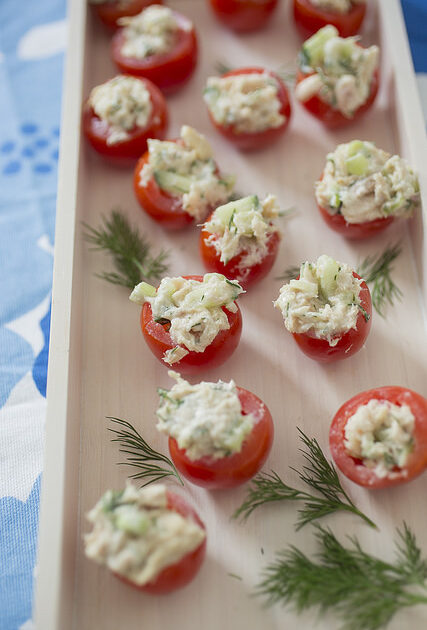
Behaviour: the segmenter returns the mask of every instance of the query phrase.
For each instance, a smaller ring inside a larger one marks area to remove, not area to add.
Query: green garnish
[[[387,246],[379,255],[373,254],[364,259],[357,269],[357,273],[365,280],[367,284],[372,285],[371,290],[372,304],[380,316],[384,317],[384,309],[387,303],[393,307],[395,299],[400,300],[403,294],[399,288],[394,282],[391,276],[393,269],[392,264],[403,250],[400,241],[395,244]]]

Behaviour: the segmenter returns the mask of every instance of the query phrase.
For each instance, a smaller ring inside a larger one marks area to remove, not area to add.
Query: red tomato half
[[[338,343],[334,346],[330,346],[327,340],[318,338],[305,333],[292,333],[296,342],[304,353],[311,358],[319,362],[327,363],[348,358],[358,352],[363,346],[370,330],[372,318],[372,305],[370,291],[365,281],[362,281],[361,288],[359,295],[362,307],[369,318],[367,322],[364,314],[360,310],[356,323],[356,327],[341,335]],[[357,278],[361,277],[353,271],[353,275]]]
[[[210,0],[210,4],[218,19],[227,27],[237,32],[248,32],[262,29],[269,20],[278,3],[278,0]]]
[[[255,416],[256,421],[252,430],[243,443],[241,451],[232,455],[217,459],[209,456],[196,460],[189,459],[185,450],[179,448],[175,439],[169,436],[169,449],[171,457],[176,467],[188,480],[197,485],[210,489],[223,489],[237,486],[251,479],[261,468],[269,454],[273,442],[274,428],[271,415],[267,407],[256,395],[245,389],[237,387],[238,396],[242,407],[243,416],[251,413]]]
[[[154,54],[142,59],[124,56],[121,51],[124,43],[123,29],[118,30],[113,36],[111,52],[113,61],[122,73],[147,78],[155,84],[164,92],[171,93],[177,90],[189,80],[195,69],[197,62],[198,50],[196,33],[191,21],[183,15],[174,11],[173,14],[179,25],[179,29],[176,34],[175,46],[168,52],[160,54]]]
[[[133,16],[138,14],[146,7],[153,4],[163,4],[163,0],[122,0],[108,1],[101,4],[92,4],[91,7],[98,17],[108,28],[115,29],[119,27],[118,20],[123,17],[128,16]]]
[[[341,471],[350,479],[359,485],[371,488],[381,488],[400,484],[410,480],[422,473],[427,466],[427,400],[412,390],[403,387],[393,386],[385,386],[360,393],[343,404],[337,412],[332,422],[329,438],[331,453],[335,462]],[[344,445],[345,435],[345,427],[349,419],[357,410],[361,406],[366,404],[373,399],[389,402],[397,406],[408,405],[415,419],[414,428],[414,449],[410,454],[404,469],[394,468],[392,477],[378,477],[373,469],[366,467],[361,460],[356,459],[349,455]]]
[[[269,237],[267,243],[267,253],[261,261],[243,270],[239,268],[240,261],[247,253],[246,249],[226,263],[220,262],[220,257],[212,242],[207,240],[211,234],[203,228],[200,235],[200,253],[205,266],[208,271],[220,273],[231,279],[237,280],[245,290],[265,277],[271,269],[277,256],[280,242],[280,234],[277,232],[272,232]]]
[[[327,10],[315,6],[308,0],[293,0],[293,12],[296,25],[301,35],[306,38],[317,32],[321,28],[329,24],[335,26],[338,30],[341,37],[345,38],[356,34],[359,30],[366,12],[366,4],[354,4],[348,13],[340,13],[335,11]]]
[[[336,214],[332,215],[324,208],[318,205],[318,208],[322,217],[329,227],[349,239],[364,239],[373,236],[382,231],[394,221],[395,217],[392,216],[388,217],[378,218],[374,220],[360,223],[348,223],[342,214]]]
[[[197,374],[201,369],[209,369],[217,367],[226,361],[236,349],[240,339],[242,328],[242,319],[239,306],[234,314],[223,307],[230,325],[230,329],[220,331],[210,345],[202,352],[191,351],[179,361],[170,366],[163,359],[164,352],[176,346],[168,331],[169,325],[159,323],[154,321],[150,304],[146,302],[142,307],[140,323],[143,335],[147,344],[154,355],[167,367],[178,370],[181,374]],[[183,278],[202,281],[202,276],[192,275]]]
[[[354,113],[353,117],[349,118],[343,115],[339,110],[334,108],[328,103],[322,100],[319,95],[315,95],[301,103],[311,114],[317,118],[327,127],[332,129],[351,124],[357,120],[370,109],[375,100],[378,91],[379,83],[379,72],[377,68],[374,73],[371,83],[369,95],[365,103],[358,108]],[[296,81],[297,84],[309,76],[315,73],[304,73],[298,70]]]
[[[206,537],[199,546],[180,560],[174,564],[166,567],[149,583],[142,585],[137,584],[117,573],[113,573],[119,579],[137,589],[150,594],[165,594],[183,587],[193,579],[199,570],[204,560],[206,549]],[[181,497],[167,490],[168,509],[176,512],[185,517],[194,521],[205,530],[205,527],[195,510]]]
[[[234,76],[244,74],[268,74],[276,80],[278,85],[278,92],[277,97],[281,104],[279,113],[285,117],[285,121],[278,127],[266,129],[262,131],[250,133],[240,133],[235,131],[233,125],[224,126],[216,121],[208,108],[208,112],[212,123],[222,135],[239,149],[245,151],[256,150],[264,148],[280,138],[285,131],[289,123],[291,114],[291,108],[290,101],[287,89],[280,77],[274,73],[258,67],[250,67],[246,68],[242,68],[225,73],[222,77]]]
[[[132,164],[147,148],[147,140],[151,138],[164,139],[168,125],[168,112],[165,100],[159,89],[148,80],[141,78],[151,97],[152,111],[146,127],[135,126],[133,130],[129,130],[129,138],[113,144],[107,144],[109,129],[108,123],[98,117],[87,101],[84,106],[82,117],[83,129],[85,136],[93,148],[110,162],[120,164]]]

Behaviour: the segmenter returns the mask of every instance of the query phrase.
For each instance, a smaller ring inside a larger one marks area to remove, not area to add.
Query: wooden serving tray
[[[69,39],[63,113],[48,391],[48,408],[35,617],[38,630],[122,630],[179,628],[230,629],[332,629],[341,626],[332,615],[318,621],[314,611],[299,617],[289,608],[266,608],[252,594],[263,568],[279,549],[291,542],[310,553],[315,547],[310,525],[295,533],[296,505],[280,504],[258,509],[244,525],[229,519],[245,495],[245,488],[211,493],[187,484],[183,491],[199,512],[208,529],[208,556],[199,576],[188,588],[166,597],[150,597],[128,588],[83,555],[82,534],[88,530],[85,514],[107,488],[123,486],[130,469],[115,465],[120,458],[117,447],[110,442],[105,415],[129,419],[155,448],[167,453],[167,440],[155,430],[156,387],[171,387],[166,369],[152,357],[139,332],[139,312],[124,289],[103,283],[93,275],[110,264],[105,257],[89,252],[82,238],[82,221],[98,227],[102,215],[119,205],[157,247],[170,249],[171,275],[204,272],[198,253],[198,229],[167,234],[141,212],[133,195],[131,171],[113,169],[89,152],[80,135],[81,103],[92,87],[116,74],[109,58],[108,35],[86,10],[85,0],[70,0]],[[222,368],[199,375],[205,380],[232,379],[265,400],[275,420],[275,442],[265,470],[274,469],[291,484],[300,484],[290,466],[302,466],[297,426],[318,440],[328,455],[328,432],[332,417],[343,402],[360,391],[383,385],[403,385],[427,396],[425,310],[427,305],[426,244],[421,211],[412,221],[391,226],[385,234],[366,242],[348,242],[325,227],[315,208],[313,184],[323,168],[325,156],[336,144],[356,138],[374,140],[381,148],[402,154],[419,170],[425,209],[427,205],[427,156],[424,127],[399,0],[373,0],[362,35],[364,44],[379,43],[382,51],[381,90],[373,110],[362,121],[337,132],[327,132],[293,99],[293,117],[287,133],[277,144],[260,153],[240,154],[211,127],[201,96],[206,77],[214,73],[215,61],[227,61],[233,65],[260,65],[274,70],[283,64],[293,65],[300,42],[290,15],[290,2],[283,1],[270,27],[253,35],[237,36],[219,26],[203,0],[178,0],[167,3],[193,18],[200,37],[200,65],[188,86],[168,100],[171,117],[170,137],[177,136],[181,125],[188,122],[210,138],[223,173],[236,173],[238,190],[261,195],[276,193],[282,208],[297,206],[296,216],[283,222],[283,237],[279,257],[271,274],[240,300],[244,321],[243,337],[237,352]],[[400,303],[387,310],[387,320],[374,313],[371,333],[363,350],[347,361],[323,367],[304,356],[284,328],[281,314],[271,306],[282,284],[274,278],[288,266],[326,253],[352,265],[401,238],[405,250],[396,263],[394,276],[404,295]],[[395,527],[408,522],[427,556],[426,474],[407,485],[373,493],[344,480],[343,484],[357,505],[381,527],[377,533],[350,515],[336,515],[323,520],[340,536],[355,534],[369,551],[391,560]],[[388,628],[422,630],[427,626],[427,607],[418,607],[398,614]]]

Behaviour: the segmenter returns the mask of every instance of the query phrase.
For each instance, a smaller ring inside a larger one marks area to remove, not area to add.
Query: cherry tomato
[[[332,107],[332,105],[322,100],[318,94],[301,103],[311,114],[317,118],[327,127],[332,129],[348,125],[356,121],[369,110],[375,100],[378,91],[379,83],[379,72],[377,68],[374,73],[371,83],[370,90],[368,97],[364,104],[359,107],[354,113],[352,118],[345,117],[339,110]],[[314,73],[304,73],[298,70],[296,81],[297,84]]]
[[[196,33],[191,21],[183,15],[174,10],[173,14],[179,25],[174,46],[169,52],[151,55],[141,59],[125,56],[121,53],[124,42],[123,29],[119,29],[113,36],[111,52],[113,61],[122,73],[147,78],[155,84],[164,92],[171,93],[180,88],[189,80],[195,69],[197,63],[198,49]]]
[[[210,0],[210,4],[218,19],[227,27],[237,32],[246,32],[258,30],[263,28],[269,20],[278,3],[278,0]]]
[[[350,239],[361,239],[376,235],[387,227],[393,222],[395,217],[388,217],[378,218],[373,220],[360,223],[348,223],[342,214],[336,214],[332,215],[324,208],[319,205],[318,206],[320,213],[326,223],[335,231]]]
[[[285,131],[289,123],[291,114],[291,108],[290,101],[287,89],[280,77],[274,73],[258,67],[249,67],[247,68],[242,68],[225,73],[223,77],[245,74],[268,74],[276,80],[278,85],[278,90],[277,97],[281,104],[279,113],[285,117],[285,121],[278,127],[272,127],[261,131],[249,133],[240,133],[235,131],[233,125],[225,126],[216,121],[208,108],[208,113],[212,123],[222,135],[239,149],[245,151],[256,150],[264,148],[280,138]]]
[[[201,368],[209,369],[217,367],[226,361],[236,349],[240,339],[242,328],[242,318],[239,306],[234,314],[223,307],[230,325],[229,329],[220,331],[209,346],[202,352],[191,351],[179,361],[173,364],[172,369],[176,369],[183,374],[198,374]],[[140,323],[143,335],[147,344],[154,355],[166,366],[170,368],[171,366],[164,361],[163,354],[176,346],[169,333],[169,324],[162,324],[154,321],[150,304],[146,302],[142,307]],[[203,276],[191,275],[183,278],[202,281]]]
[[[118,20],[123,17],[128,16],[133,16],[138,14],[146,7],[153,4],[163,4],[163,0],[118,0],[108,1],[101,4],[91,4],[92,10],[96,13],[98,17],[108,28],[115,29],[119,28]]]
[[[206,537],[198,547],[174,564],[166,567],[150,582],[143,585],[139,585],[117,573],[113,574],[127,584],[141,591],[151,594],[165,594],[183,587],[193,579],[199,570],[204,560],[206,549]],[[181,497],[167,490],[168,509],[176,512],[186,518],[191,519],[204,529],[205,527],[195,510]]]
[[[293,12],[296,25],[301,35],[306,38],[317,32],[321,28],[329,24],[335,26],[338,30],[341,37],[345,38],[356,34],[359,30],[366,12],[366,4],[354,4],[347,13],[340,13],[335,11],[323,9],[315,6],[308,0],[293,0]]]
[[[238,395],[242,408],[243,416],[251,413],[255,416],[256,421],[252,430],[243,443],[241,451],[222,458],[204,457],[197,460],[189,459],[185,450],[179,448],[175,439],[169,436],[169,449],[171,457],[176,467],[188,480],[197,485],[210,489],[221,489],[235,487],[251,479],[261,468],[267,458],[272,446],[274,431],[273,421],[270,412],[263,402],[253,393],[237,386]]]
[[[363,346],[370,330],[372,317],[372,303],[369,289],[365,281],[362,281],[359,296],[360,300],[360,304],[364,311],[360,310],[356,323],[356,328],[352,329],[341,335],[338,343],[334,346],[330,346],[328,340],[312,336],[307,333],[292,333],[297,344],[304,353],[311,358],[319,362],[327,363],[348,358],[358,352]],[[360,276],[353,271],[353,277],[360,278]]]
[[[337,412],[332,422],[329,438],[331,453],[335,462],[341,471],[350,479],[359,485],[371,488],[381,488],[396,485],[410,480],[422,473],[427,466],[427,400],[412,390],[403,387],[393,386],[385,386],[360,393],[343,404]],[[361,406],[366,404],[373,399],[389,402],[397,406],[408,405],[415,419],[414,428],[414,450],[409,454],[407,462],[404,468],[396,468],[392,470],[393,475],[389,477],[378,477],[373,469],[365,466],[362,461],[351,456],[345,448],[345,427],[349,419],[357,410]]]
[[[264,257],[261,261],[253,265],[242,270],[239,265],[243,257],[247,254],[247,250],[244,250],[226,263],[220,262],[220,256],[211,241],[207,240],[212,236],[218,238],[218,235],[213,235],[203,228],[200,235],[200,251],[202,259],[207,270],[220,273],[231,279],[237,280],[241,286],[245,289],[258,282],[268,274],[274,263],[278,252],[280,241],[280,234],[277,232],[272,232],[268,238],[267,243],[267,251]]]
[[[110,129],[108,123],[97,116],[88,100],[84,105],[82,119],[84,134],[93,148],[110,162],[120,164],[132,164],[147,148],[147,140],[151,138],[164,139],[168,125],[168,112],[165,100],[159,89],[148,80],[140,78],[151,95],[152,111],[146,127],[135,126],[129,133],[129,137],[113,144],[107,144]]]

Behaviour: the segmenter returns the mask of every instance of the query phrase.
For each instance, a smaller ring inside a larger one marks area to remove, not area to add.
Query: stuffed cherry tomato
[[[144,9],[150,5],[155,4],[163,4],[163,0],[90,0],[93,10],[101,21],[109,28],[114,29],[120,27],[119,20],[124,17],[137,15]]]
[[[164,594],[184,586],[195,577],[204,559],[206,547],[206,535],[204,525],[196,513],[183,498],[167,490],[164,485],[158,484],[138,489],[129,483],[123,491],[107,491],[88,515],[88,519],[93,525],[93,531],[85,535],[85,551],[87,556],[112,570],[115,576],[126,583],[142,591],[153,594]]]
[[[165,99],[157,87],[147,80],[120,75],[93,89],[83,109],[83,131],[90,145],[101,155],[111,162],[125,164],[134,162],[146,149],[148,138],[164,138],[168,124],[168,114]]]
[[[147,78],[159,87],[162,91],[170,93],[180,88],[189,80],[195,69],[197,62],[198,51],[196,34],[192,23],[187,17],[166,7],[155,5],[149,7],[133,18],[124,18],[120,21],[126,25],[114,34],[112,41],[112,59],[121,72],[128,74]]]
[[[354,38],[341,39],[336,28],[330,25],[323,28],[304,43],[299,55],[299,70],[297,74],[295,94],[297,98],[309,112],[330,128],[340,127],[354,121],[367,112],[374,102],[378,89],[379,78],[378,69],[379,50],[377,46],[362,48]]]
[[[331,453],[339,469],[350,479],[360,485],[370,488],[381,488],[407,482],[422,473],[427,466],[427,399],[407,388],[394,386],[385,386],[360,393],[343,404],[334,417],[330,430],[330,445]]]
[[[315,263],[306,262],[301,265],[299,277],[281,288],[279,297],[274,304],[282,312],[286,328],[293,336],[300,349],[309,357],[323,363],[327,363],[347,358],[353,355],[362,348],[370,330],[372,311],[370,292],[366,284],[348,265],[338,262],[326,255],[321,255]]]
[[[172,459],[177,469],[191,482],[209,489],[220,489],[234,487],[247,481],[259,471],[268,456],[272,443],[274,430],[271,415],[262,401],[252,393],[235,385],[234,381],[203,382],[191,386],[174,371],[168,374],[178,382],[169,390],[160,389],[161,403],[157,411],[158,420],[157,429],[169,436],[169,448]]]
[[[262,29],[270,19],[278,3],[278,0],[210,0],[210,4],[217,18],[227,27],[237,32],[248,32]]]
[[[298,29],[303,37],[308,37],[316,32],[323,27],[329,24],[336,27],[341,37],[348,37],[356,34],[360,28],[366,13],[366,0],[323,0],[293,0],[293,15]]]
[[[177,367],[181,372],[188,374],[200,372],[201,368],[209,369],[220,365],[229,358],[236,348],[241,335],[242,321],[240,310],[235,301],[243,291],[240,285],[227,279],[219,274],[211,273],[204,276],[191,276],[172,278],[164,278],[157,289],[143,282],[136,286],[130,299],[135,302],[143,305],[141,316],[141,327],[143,335],[151,351],[164,365]]]
[[[348,143],[339,145],[334,152],[328,154],[326,164],[320,180],[316,184],[316,199],[320,213],[325,221],[331,228],[349,238],[365,238],[376,234],[384,229],[398,217],[409,217],[420,200],[418,177],[404,159],[381,150],[372,143],[354,140]]]
[[[290,101],[286,87],[280,78],[274,73],[261,68],[250,67],[233,70],[219,77],[209,77],[204,92],[204,99],[208,109],[209,116],[216,129],[228,140],[241,150],[254,150],[261,149],[278,140],[285,131],[289,123],[291,112]]]
[[[148,150],[140,159],[136,167],[134,177],[134,188],[135,194],[143,210],[156,221],[166,228],[179,229],[204,220],[209,212],[229,199],[233,191],[234,177],[221,175],[213,157],[213,152],[206,138],[194,129],[186,125],[181,128],[181,136],[178,140],[168,141],[148,140]]]
[[[245,289],[259,281],[268,274],[276,259],[280,241],[280,233],[272,220],[280,214],[276,199],[273,195],[269,195],[261,202],[255,194],[218,207],[212,214],[202,228],[200,236],[200,250],[203,261],[208,270],[220,273],[231,279],[237,280]]]

